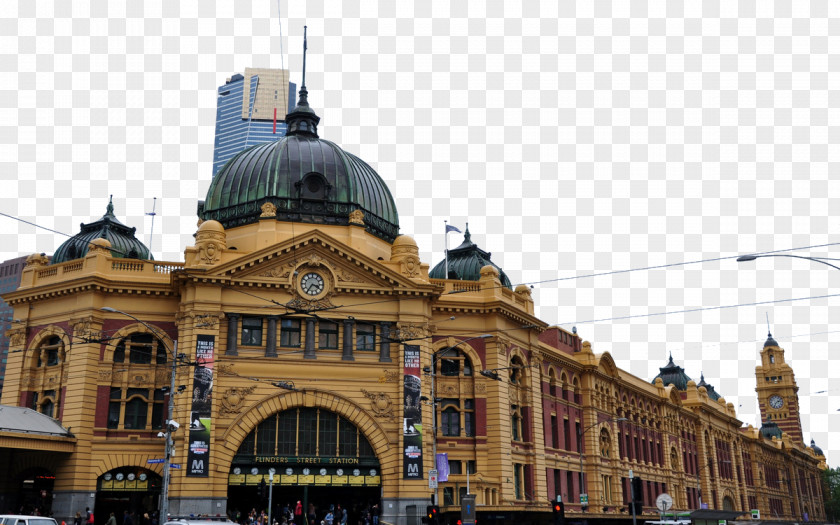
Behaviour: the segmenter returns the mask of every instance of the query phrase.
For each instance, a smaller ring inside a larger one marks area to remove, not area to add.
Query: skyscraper
[[[6,302],[0,299],[0,392],[2,392],[9,346],[9,339],[6,333],[10,328],[13,328],[13,310]],[[17,289],[20,284],[21,273],[26,261],[26,257],[20,257],[9,260],[0,263],[0,295]]]
[[[213,175],[233,156],[247,147],[271,141],[285,136],[286,130],[285,115],[293,110],[296,85],[289,82],[289,70],[258,68],[246,68],[244,74],[233,74],[218,90],[217,112],[214,144]]]

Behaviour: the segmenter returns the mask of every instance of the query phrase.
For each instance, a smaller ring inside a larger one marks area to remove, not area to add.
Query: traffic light
[[[565,517],[564,502],[555,502],[552,506],[553,513],[554,525],[563,525]]]
[[[642,479],[637,476],[632,478],[633,498],[634,502],[640,502],[643,500],[643,496]]]
[[[429,521],[428,521],[430,525],[437,525],[439,516],[439,506],[435,505],[428,505],[427,508],[426,515]]]

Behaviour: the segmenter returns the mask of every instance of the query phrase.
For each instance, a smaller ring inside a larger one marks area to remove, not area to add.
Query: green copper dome
[[[115,217],[113,203],[109,201],[105,214],[97,221],[87,224],[82,223],[80,232],[66,241],[58,247],[49,263],[54,264],[62,263],[71,260],[82,258],[88,253],[91,241],[98,238],[103,238],[111,242],[111,255],[118,258],[139,259],[151,260],[153,257],[147,247],[135,237],[136,228],[130,228],[122,223]]]
[[[441,279],[450,279],[476,281],[480,280],[480,269],[488,264],[499,271],[499,278],[503,286],[512,289],[512,285],[508,277],[501,268],[491,261],[491,253],[482,250],[470,240],[471,236],[468,227],[465,231],[463,243],[456,248],[448,251],[448,277],[446,273],[446,260],[439,262],[429,273],[430,278]]]
[[[678,366],[674,363],[671,355],[669,353],[669,360],[665,367],[660,367],[660,372],[652,382],[650,383],[655,384],[656,378],[661,378],[665,386],[672,384],[679,390],[684,391],[687,389],[687,383],[692,379],[685,373],[683,368]]]
[[[251,147],[234,156],[214,177],[199,215],[206,220],[216,220],[227,228],[258,222],[262,206],[268,201],[276,206],[276,220],[321,224],[348,225],[350,212],[361,209],[366,230],[390,243],[399,235],[399,221],[395,202],[385,183],[368,164],[331,142],[318,138],[317,125],[320,119],[308,105],[306,88],[302,85],[298,105],[286,118],[288,129],[286,136],[276,141]]]
[[[775,422],[768,418],[766,422],[760,427],[760,432],[764,437],[769,439],[773,437],[782,438],[782,431]]]
[[[707,394],[711,400],[717,401],[721,397],[720,394],[715,391],[714,386],[707,383],[705,381],[703,373],[701,371],[701,379],[697,386],[698,388],[702,386],[706,388]]]

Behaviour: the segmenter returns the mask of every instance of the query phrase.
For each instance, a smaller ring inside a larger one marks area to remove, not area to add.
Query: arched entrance
[[[122,523],[124,512],[134,513],[134,524],[142,523],[143,514],[147,513],[151,516],[158,511],[161,491],[161,477],[153,471],[139,467],[121,467],[108,471],[97,478],[97,493],[94,511],[95,520],[97,524],[106,523],[111,512],[115,515],[118,523]]]
[[[734,502],[732,498],[728,496],[724,496],[722,504],[723,504],[723,510],[731,511],[735,511],[735,507]]]
[[[301,502],[305,515],[308,505],[313,505],[319,523],[332,505],[348,509],[348,523],[355,523],[366,509],[381,505],[381,482],[379,461],[370,443],[365,436],[352,422],[338,414],[319,407],[297,407],[273,414],[261,422],[244,439],[232,461],[228,485],[228,513],[235,519],[238,512],[242,519],[254,508],[257,512],[268,509],[269,490],[272,497],[272,513],[279,518],[285,506],[290,506],[293,512],[297,502]]]
[[[13,507],[16,513],[28,515],[38,514],[44,516],[49,516],[52,511],[53,489],[55,477],[49,470],[39,467],[34,467],[24,471],[17,477],[18,501]]]

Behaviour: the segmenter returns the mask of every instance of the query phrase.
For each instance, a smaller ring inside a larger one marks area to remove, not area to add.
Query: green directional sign
[[[588,506],[588,494],[580,494],[580,501],[581,505],[585,505]]]

